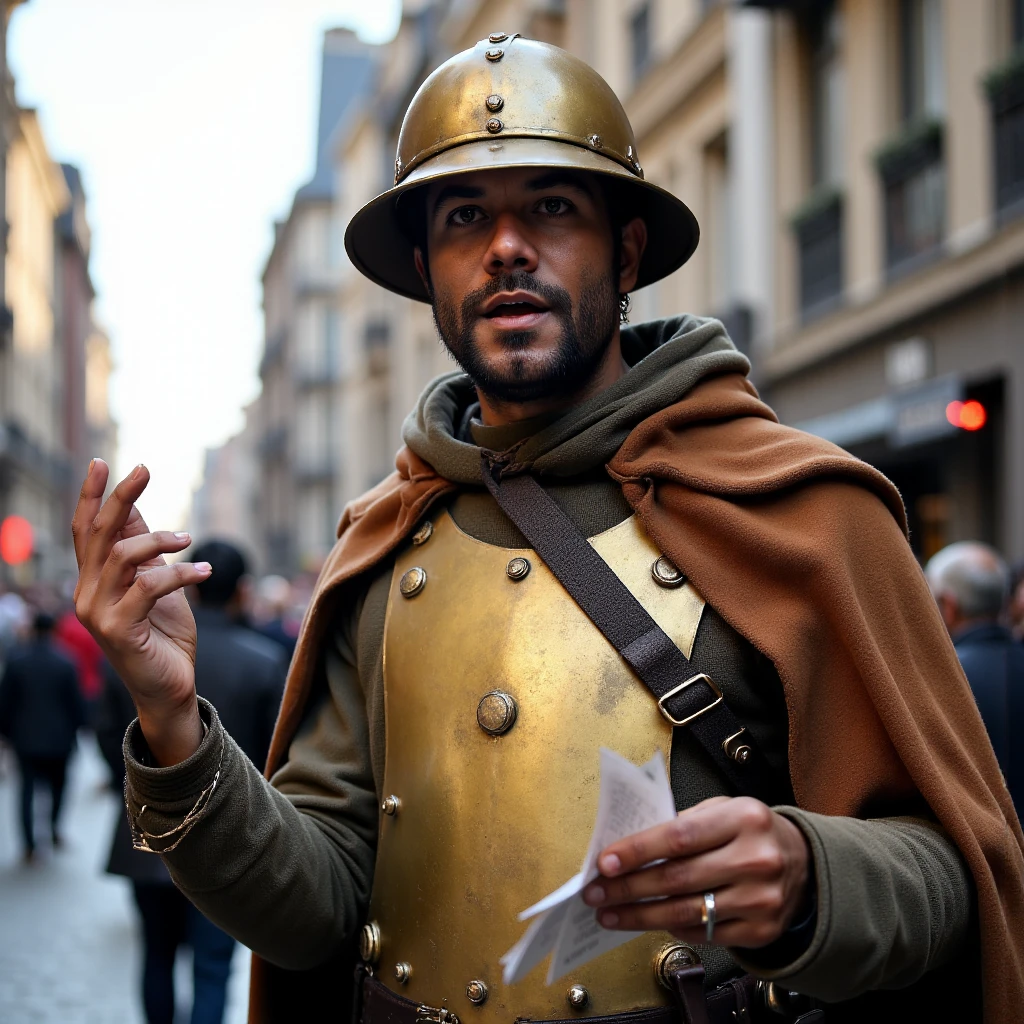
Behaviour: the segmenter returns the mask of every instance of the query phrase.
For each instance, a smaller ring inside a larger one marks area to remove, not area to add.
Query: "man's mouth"
[[[497,326],[506,327],[527,327],[537,322],[550,308],[539,298],[528,293],[516,292],[514,293],[500,293],[492,297],[482,308],[481,315]]]

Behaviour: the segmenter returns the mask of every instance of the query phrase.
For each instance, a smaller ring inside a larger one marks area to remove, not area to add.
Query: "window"
[[[1013,49],[1006,61],[986,75],[985,86],[989,100],[993,126],[994,153],[995,205],[1001,221],[1024,214],[1024,0],[1013,0],[1006,25]]]
[[[843,145],[845,121],[845,95],[841,48],[842,22],[835,0],[830,0],[816,9],[810,24],[812,147],[812,178],[814,186],[818,188],[837,185],[843,177]]]
[[[809,49],[811,194],[791,222],[798,248],[801,317],[806,321],[833,309],[840,302],[843,286],[842,263],[842,200],[840,187],[844,174],[845,93],[842,47],[842,21],[836,0],[827,0],[810,10],[807,24]]]
[[[937,119],[943,115],[945,107],[941,20],[941,0],[900,0],[900,49],[902,114],[904,123],[912,123],[928,119]]]
[[[708,293],[709,307],[718,314],[729,308],[734,298],[733,281],[733,215],[727,138],[722,136],[708,145],[705,152],[706,201],[708,229],[706,237],[708,269]]]
[[[651,57],[650,46],[650,1],[640,5],[636,10],[631,19],[632,65],[634,82],[638,81],[646,71],[649,65]]]
[[[941,0],[901,0],[899,7],[900,102],[901,134],[875,156],[884,191],[887,267],[891,273],[901,273],[914,267],[938,251],[945,233],[946,175],[943,154],[944,71],[942,57]]]

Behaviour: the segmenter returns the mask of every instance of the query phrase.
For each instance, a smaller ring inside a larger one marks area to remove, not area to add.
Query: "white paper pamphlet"
[[[582,890],[598,876],[597,857],[606,846],[625,837],[672,820],[676,813],[663,755],[659,750],[645,765],[637,766],[607,748],[600,748],[601,780],[596,821],[581,870],[558,889],[520,914],[520,920],[532,920],[523,936],[500,960],[506,985],[520,980],[552,952],[546,983],[550,984],[596,957],[643,933],[606,930],[597,921],[596,910],[583,902]]]

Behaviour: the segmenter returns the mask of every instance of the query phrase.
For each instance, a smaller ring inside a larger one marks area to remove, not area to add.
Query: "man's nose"
[[[494,223],[494,229],[484,259],[485,268],[491,275],[516,270],[530,272],[536,269],[539,257],[537,251],[528,238],[520,220],[512,214],[506,213],[498,216]]]

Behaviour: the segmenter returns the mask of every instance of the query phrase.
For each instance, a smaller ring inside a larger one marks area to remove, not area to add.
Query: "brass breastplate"
[[[579,871],[594,822],[599,788],[599,747],[606,746],[639,764],[659,749],[668,757],[672,733],[650,694],[532,550],[499,548],[470,538],[443,512],[428,539],[398,557],[389,594],[384,647],[386,742],[384,797],[370,915],[379,930],[377,975],[392,991],[429,1006],[446,1008],[467,1022],[572,1018],[566,992],[577,983],[588,992],[584,1017],[667,1003],[652,969],[653,957],[671,938],[663,933],[648,933],[595,960],[551,987],[545,985],[546,964],[512,987],[503,984],[499,959],[525,931],[516,915]],[[669,589],[655,583],[651,567],[661,554],[632,518],[590,541],[670,637],[689,656],[704,603],[689,584]],[[487,733],[508,721],[501,700],[480,707],[481,697],[496,689],[514,697],[515,721],[501,736]],[[475,1004],[466,992],[471,981],[485,984],[486,999]],[[530,562],[526,576],[515,579],[516,558]]]

